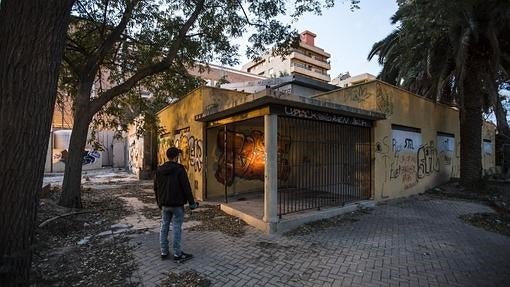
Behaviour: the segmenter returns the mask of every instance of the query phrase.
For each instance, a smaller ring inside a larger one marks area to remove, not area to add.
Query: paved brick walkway
[[[194,254],[195,258],[183,264],[177,264],[169,260],[163,261],[159,259],[158,233],[152,231],[134,238],[135,255],[139,268],[133,275],[146,286],[156,286],[168,271],[178,272],[192,270],[211,280],[214,286],[510,286],[510,238],[483,230],[466,224],[458,218],[460,214],[491,211],[488,207],[479,204],[459,201],[427,200],[422,197],[396,200],[378,206],[369,214],[363,215],[359,221],[345,223],[313,234],[289,237],[263,234],[249,227],[245,236],[241,238],[229,237],[216,232],[184,232],[184,250]]]

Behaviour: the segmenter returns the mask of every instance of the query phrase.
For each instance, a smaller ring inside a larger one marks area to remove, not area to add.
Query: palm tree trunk
[[[480,186],[482,172],[481,151],[481,145],[482,125],[483,121],[482,116],[482,94],[479,86],[481,82],[476,80],[476,76],[468,76],[464,79],[463,90],[463,95],[464,103],[460,115],[460,135],[461,139],[460,144],[461,154],[460,173],[462,186],[471,191],[476,191],[475,189]],[[476,75],[476,72],[470,73],[477,66],[468,68],[469,75]]]
[[[494,108],[497,125],[498,134],[501,141],[502,152],[503,162],[503,175],[508,175],[510,168],[510,128],[506,117],[507,113],[502,103],[503,97],[499,97],[496,101],[495,108]]]
[[[1,0],[0,5],[0,156],[0,286],[28,286],[31,263],[31,251],[30,247],[34,233],[34,227],[38,202],[37,192],[41,189],[52,116],[57,91],[58,69],[60,65],[71,8],[73,1],[50,0],[44,1]]]

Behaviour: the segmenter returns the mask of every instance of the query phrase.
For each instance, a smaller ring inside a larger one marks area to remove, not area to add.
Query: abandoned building
[[[158,115],[165,132],[159,139],[158,160],[160,164],[166,161],[165,152],[168,147],[176,146],[184,150],[180,161],[187,169],[195,197],[200,200],[220,201],[223,210],[266,232],[281,232],[306,222],[336,215],[363,206],[371,206],[377,201],[420,193],[459,175],[459,110],[428,100],[378,80],[371,80],[364,83],[334,90],[298,95],[272,88],[263,83],[260,88],[249,88],[250,92],[204,87],[196,89],[178,101],[164,108]],[[483,129],[483,170],[495,169],[494,151],[495,126],[485,122]]]

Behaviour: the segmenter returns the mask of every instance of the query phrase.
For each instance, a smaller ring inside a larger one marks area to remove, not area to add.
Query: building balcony
[[[309,77],[317,79],[322,81],[329,82],[330,80],[330,76],[327,74],[316,72],[316,70],[314,69],[308,69],[296,66],[292,66],[291,68],[290,66],[290,72],[291,74],[296,73]]]
[[[305,55],[300,52],[296,51],[295,51],[291,53],[290,58],[291,59],[296,59],[303,62],[311,64],[324,69],[326,70],[330,70],[331,68],[330,64],[324,61],[321,61],[309,56]]]
[[[321,48],[317,48],[319,47],[309,45],[302,42],[301,41],[299,46],[301,47],[301,48],[315,52],[315,53],[324,56],[325,58],[329,58],[332,56],[328,53],[326,52]]]

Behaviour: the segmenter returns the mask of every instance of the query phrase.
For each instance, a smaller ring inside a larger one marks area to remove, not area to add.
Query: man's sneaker
[[[168,258],[169,254],[167,253],[168,254],[163,254],[163,252],[160,256],[162,260],[164,260]]]
[[[180,256],[175,256],[174,254],[174,261],[179,262],[179,263],[182,262],[186,261],[194,257],[193,256],[192,254],[188,254],[183,252],[182,251]]]

